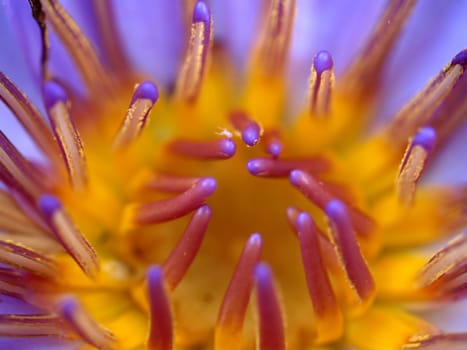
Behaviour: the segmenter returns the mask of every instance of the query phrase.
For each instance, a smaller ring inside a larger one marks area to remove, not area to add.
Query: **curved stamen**
[[[284,322],[277,291],[274,283],[272,274],[269,267],[265,263],[261,263],[256,266],[254,273],[256,289],[256,299],[259,325],[258,340],[258,350],[285,350],[286,348]]]
[[[52,133],[38,111],[21,91],[0,71],[0,99],[7,105],[14,115],[45,154],[48,156],[51,161],[56,161],[57,147]]]
[[[331,200],[326,206],[325,211],[330,223],[333,241],[347,275],[349,281],[355,289],[359,297],[364,304],[371,301],[374,295],[375,289],[375,284],[373,278],[363,257],[354,234],[352,224],[346,207],[341,201],[335,200]]]
[[[81,138],[73,122],[68,109],[68,99],[65,91],[57,82],[49,81],[44,85],[44,96],[45,104],[52,127],[63,157],[65,161],[71,183],[76,190],[82,190],[86,184],[87,180],[87,174],[85,154]]]
[[[111,332],[103,328],[93,320],[86,310],[82,307],[74,297],[64,297],[59,303],[59,311],[63,318],[67,323],[81,338],[81,339],[95,347],[106,350],[117,349],[116,339]]]
[[[212,178],[203,178],[186,191],[181,193],[175,197],[168,199],[145,204],[131,204],[126,208],[126,212],[124,216],[123,226],[124,230],[131,228],[134,224],[141,225],[158,223],[175,219],[183,216],[196,209],[202,205],[208,197],[212,195],[215,191],[217,186],[216,180]]]
[[[191,265],[197,254],[201,245],[211,217],[211,208],[207,205],[202,205],[193,215],[181,238],[164,263],[162,267],[164,272],[165,280],[169,289],[171,290],[175,289]]]
[[[272,0],[269,11],[267,15],[265,26],[263,34],[258,43],[257,56],[255,62],[258,68],[262,70],[264,74],[277,74],[283,69],[286,59],[290,42],[295,12],[296,4],[296,0]]]
[[[66,333],[63,327],[63,323],[56,315],[18,315],[0,315],[0,337],[49,337],[54,336],[61,337],[65,337]]]
[[[315,174],[325,172],[331,170],[331,165],[327,159],[323,157],[318,156],[314,157],[299,159],[282,159],[260,158],[251,159],[247,164],[247,168],[250,173],[255,176],[266,177],[284,177],[289,176],[290,172],[295,169],[299,169],[305,171]]]
[[[399,199],[403,204],[408,205],[412,204],[415,193],[417,183],[420,177],[422,172],[425,168],[429,157],[432,153],[436,140],[436,133],[434,129],[429,127],[426,127],[419,130],[408,146],[402,161],[396,181],[398,195]]]
[[[301,212],[296,219],[296,227],[300,244],[303,265],[305,272],[307,285],[317,319],[317,324],[318,342],[326,342],[334,340],[340,337],[343,331],[343,320],[341,312],[327,274],[322,256],[323,252],[320,250],[319,235],[311,217],[305,212]]]
[[[315,55],[311,69],[308,96],[310,112],[315,115],[321,116],[325,116],[329,114],[333,88],[334,84],[334,79],[333,60],[328,51],[320,51]]]
[[[274,159],[278,157],[282,151],[283,146],[280,137],[279,131],[275,129],[269,129],[264,132],[263,136],[263,140],[265,151],[273,157]]]
[[[324,185],[318,181],[312,176],[309,174],[299,170],[293,170],[290,174],[290,182],[311,201],[317,206],[323,210],[325,209],[329,201],[333,199],[333,196],[327,190]],[[364,236],[370,235],[375,229],[375,225],[371,219],[358,209],[353,207],[348,207],[349,213],[353,225],[358,233]]]
[[[151,111],[159,96],[159,93],[156,85],[150,81],[144,81],[136,86],[130,105],[123,121],[114,139],[112,147],[115,150],[123,148],[127,146],[135,140],[141,133],[147,122],[147,119]]]
[[[147,282],[148,288],[150,320],[149,333],[147,344],[148,350],[169,350],[173,348],[173,323],[169,300],[164,285],[164,279],[162,269],[157,266],[151,266],[147,273]]]
[[[51,24],[67,49],[86,82],[91,89],[105,88],[107,91],[111,90],[111,84],[109,76],[106,72],[90,42],[80,30],[79,27],[65,10],[56,0],[44,0],[42,3],[47,16],[47,19]],[[104,91],[98,91],[101,93]]]
[[[411,350],[415,349],[420,350],[441,350],[445,349],[456,350],[461,350],[467,348],[467,333],[437,333],[435,334],[421,334],[411,337],[407,343],[403,346],[402,350]]]
[[[212,42],[212,21],[209,7],[204,0],[198,0],[195,5],[193,12],[191,31],[191,35],[187,52],[185,56],[185,60],[179,75],[176,87],[176,95],[183,100],[192,102],[196,99],[200,91],[207,63],[207,59]]]
[[[259,142],[262,131],[258,123],[253,120],[249,117],[243,112],[237,111],[238,112],[233,112],[229,115],[229,119],[235,129],[241,133],[242,139],[247,146],[254,146]]]
[[[90,277],[94,277],[99,269],[99,260],[96,252],[84,236],[75,225],[57,198],[51,195],[42,195],[39,199],[38,206],[58,240],[64,248],[77,263],[83,271]]]
[[[262,239],[260,235],[256,233],[251,235],[246,243],[238,262],[225,295],[218,315],[215,332],[215,343],[214,348],[217,350],[235,350],[241,348],[242,342],[242,329],[245,316],[253,285],[253,271],[255,267],[259,262],[262,249]]]
[[[236,143],[230,138],[222,138],[211,141],[202,141],[180,140],[175,140],[168,145],[168,150],[181,156],[188,157],[210,160],[217,160],[228,159],[234,156],[236,149]]]

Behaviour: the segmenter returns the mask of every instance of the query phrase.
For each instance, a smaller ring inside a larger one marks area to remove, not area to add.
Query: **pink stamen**
[[[333,87],[334,85],[334,80],[333,61],[331,55],[326,51],[320,51],[315,55],[311,69],[309,88],[308,96],[310,109],[311,113],[318,116],[325,116],[329,114]]]
[[[239,111],[231,112],[229,116],[230,121],[235,129],[241,133],[242,139],[247,146],[254,146],[259,142],[262,131],[258,123],[251,119],[246,113]]]
[[[62,321],[56,315],[25,315],[16,314],[12,315],[0,315],[0,337],[13,337],[24,338],[31,337],[58,337],[62,338],[67,335]]]
[[[145,188],[167,193],[180,193],[185,191],[192,187],[202,178],[198,177],[194,177],[173,175],[158,173],[143,183],[143,187]]]
[[[259,262],[262,249],[262,237],[258,234],[252,234],[249,238],[240,257],[223,300],[217,319],[215,334],[215,344],[214,348],[220,350],[235,350],[241,348],[242,342],[242,329],[248,304],[253,286],[253,272],[255,267]]]
[[[254,273],[256,288],[256,297],[259,327],[258,337],[259,335],[258,348],[260,350],[285,350],[286,348],[284,322],[279,300],[270,269],[266,264],[261,263],[256,266]]]
[[[283,146],[280,138],[280,134],[278,130],[274,129],[268,129],[270,130],[265,130],[265,131],[262,138],[264,146],[266,152],[272,156],[273,158],[277,158],[281,154]]]
[[[149,334],[147,344],[148,350],[171,350],[173,347],[173,324],[172,315],[170,307],[170,302],[164,286],[164,278],[162,269],[157,266],[151,266],[147,273],[147,278],[149,301],[149,307],[150,321]]]
[[[211,218],[211,208],[207,205],[202,205],[193,215],[183,235],[162,266],[164,272],[165,280],[169,289],[171,290],[175,289],[191,265],[197,254],[200,248],[209,223]]]
[[[318,173],[322,173],[330,170],[331,166],[328,160],[323,157],[316,156],[314,157],[299,159],[282,159],[260,158],[251,159],[247,164],[247,168],[250,173],[255,176],[268,177],[285,177],[289,176],[290,172],[295,169],[299,169],[305,171],[315,174]]]
[[[221,138],[216,140],[208,141],[175,140],[168,145],[168,149],[173,153],[182,156],[210,160],[216,160],[229,159],[235,154],[236,148],[235,142],[230,138]]]

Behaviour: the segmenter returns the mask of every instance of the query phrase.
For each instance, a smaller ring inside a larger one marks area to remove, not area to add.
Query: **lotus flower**
[[[467,196],[465,159],[465,122],[467,114],[467,59],[465,21],[467,6],[413,0],[312,2],[303,0],[239,1],[84,1],[6,1],[2,11],[4,36],[0,96],[11,116],[5,118],[0,135],[0,245],[1,345],[8,349],[259,349],[263,350],[336,349],[466,349],[467,333],[451,331],[442,314],[432,310],[466,297],[467,235]],[[459,310],[450,314],[451,324],[462,321]]]

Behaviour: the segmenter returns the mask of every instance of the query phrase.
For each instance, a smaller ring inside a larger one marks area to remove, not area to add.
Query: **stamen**
[[[311,69],[308,95],[310,112],[315,115],[320,116],[325,116],[329,114],[333,87],[335,78],[333,68],[333,60],[329,52],[325,51],[320,51],[315,55]]]
[[[274,158],[278,157],[282,151],[282,143],[280,137],[279,131],[275,129],[269,129],[271,130],[266,130],[263,135],[263,139],[265,148],[265,151],[269,154]]]
[[[212,195],[215,191],[217,186],[216,180],[212,178],[203,178],[189,189],[172,198],[153,202],[146,204],[134,204],[127,207],[124,217],[124,223],[129,224],[131,228],[133,222],[139,225],[153,224],[176,219],[185,215],[196,209],[202,205],[208,197]]]
[[[335,200],[331,200],[326,206],[325,211],[330,223],[332,235],[336,251],[340,257],[350,283],[355,289],[363,304],[371,302],[375,292],[375,283],[361,252],[357,241],[354,235],[352,224],[346,207],[341,201]]]
[[[457,123],[461,119],[464,112],[467,107],[465,103],[464,93],[467,86],[466,70],[466,64],[461,60],[467,49],[455,56],[455,57],[425,88],[401,109],[394,118],[386,131],[387,139],[396,147],[401,147],[405,146],[407,139],[430,120],[430,124],[436,125],[436,129],[448,129]],[[444,126],[439,124],[450,124]]]
[[[56,316],[52,315],[0,315],[0,337],[16,337],[20,338],[25,337],[49,337],[53,336],[62,338],[66,336],[66,333],[63,326],[63,322]]]
[[[52,260],[41,254],[27,247],[12,241],[1,239],[0,242],[0,262],[32,273],[40,276],[51,277],[55,276],[57,271]]]
[[[4,74],[0,72],[0,98],[8,107],[12,111],[14,115],[41,149],[49,158],[51,161],[55,161],[57,157],[57,146],[52,133],[38,111],[27,98]]]
[[[173,348],[173,323],[169,300],[164,285],[164,279],[162,269],[156,265],[149,268],[147,275],[149,302],[150,306],[149,310],[150,316],[150,321],[148,341],[147,346],[149,350],[169,350]]]
[[[327,274],[323,259],[323,253],[320,249],[319,234],[311,217],[306,212],[301,212],[296,219],[296,226],[300,245],[303,264],[305,272],[307,285],[317,319],[317,331],[318,335],[317,342],[326,342],[334,340],[340,337],[343,331],[343,320],[341,312]]]
[[[416,335],[410,338],[408,342],[403,346],[402,350],[416,349],[423,350],[443,350],[447,349],[452,350],[462,350],[466,349],[467,345],[467,333],[439,333],[435,334],[426,334]]]
[[[59,304],[59,312],[70,327],[86,342],[100,349],[108,350],[117,348],[116,340],[111,332],[103,328],[93,320],[89,314],[78,302],[74,297],[64,297]]]
[[[211,218],[211,208],[207,205],[203,205],[195,212],[190,221],[181,238],[164,263],[162,267],[167,285],[170,290],[174,290],[181,280],[191,265],[197,254],[200,248],[209,223]]]
[[[176,87],[176,94],[181,100],[192,102],[196,99],[200,91],[207,63],[208,54],[212,43],[212,22],[210,10],[208,6],[204,0],[198,0],[195,5],[193,12],[191,31],[191,35],[188,48],[182,68],[179,75]]]
[[[29,161],[24,158],[21,154],[5,135],[0,130],[0,178],[10,187],[12,187],[27,197],[36,198],[45,190],[45,182],[38,176],[39,172]]]
[[[284,322],[276,287],[274,286],[273,277],[269,267],[265,264],[261,263],[256,266],[254,273],[256,288],[256,299],[259,325],[258,340],[258,350],[285,350],[286,348]]]
[[[299,169],[305,171],[315,174],[325,172],[331,170],[331,165],[327,159],[323,157],[318,156],[299,159],[282,159],[260,158],[251,159],[247,164],[247,168],[250,173],[255,176],[266,177],[285,177],[289,176],[290,172],[295,169]]]
[[[101,94],[112,89],[112,85],[109,78],[111,75],[107,74],[90,42],[80,30],[79,27],[65,10],[56,0],[44,0],[42,3],[47,16],[47,19],[51,24],[65,46],[89,87],[94,90],[105,89],[104,91],[98,90]]]
[[[142,181],[142,188],[146,190],[150,189],[153,190],[168,193],[179,193],[183,192],[187,190],[197,183],[202,178],[198,177],[182,176],[157,173],[159,174],[151,174],[151,176]]]
[[[309,174],[299,170],[294,170],[289,174],[290,182],[312,202],[321,209],[325,211],[328,202],[334,199],[324,185]],[[364,236],[369,236],[375,229],[375,225],[371,218],[368,217],[358,209],[353,207],[348,207],[348,210],[352,224],[358,233]]]
[[[400,202],[406,205],[412,205],[417,183],[427,163],[428,159],[432,152],[436,141],[436,133],[434,129],[430,127],[426,127],[419,130],[408,146],[402,161],[396,181],[398,195]]]
[[[115,150],[124,148],[134,141],[141,133],[147,122],[147,118],[151,111],[159,96],[159,93],[156,85],[149,81],[145,81],[136,86],[131,102],[124,120],[118,131],[113,143],[113,149]]]
[[[260,126],[246,114],[240,111],[235,111],[237,112],[232,112],[229,116],[230,121],[236,130],[241,133],[242,139],[247,146],[254,146],[259,142],[262,131]]]
[[[355,93],[359,94],[361,98],[365,98],[365,93],[370,93],[375,89],[375,85],[379,82],[383,66],[387,60],[387,56],[391,52],[393,47],[407,20],[416,1],[414,0],[389,0],[385,10],[378,22],[376,27],[360,52],[355,58],[341,81],[342,87],[347,91],[351,91],[355,98]]]
[[[175,154],[182,156],[210,160],[219,160],[232,158],[236,151],[236,143],[230,138],[222,138],[211,141],[202,141],[180,140],[175,140],[168,145],[168,149]]]
[[[54,133],[58,143],[63,157],[65,161],[71,183],[76,190],[82,190],[86,184],[87,178],[86,161],[82,142],[79,134],[71,118],[68,108],[68,99],[65,91],[57,82],[49,81],[44,85],[44,95],[45,103],[50,121],[52,125]]]
[[[265,27],[263,31],[263,35],[260,37],[258,51],[255,63],[262,70],[264,74],[276,74],[283,70],[286,59],[290,42],[296,6],[296,0],[273,0],[266,19]]]
[[[95,251],[82,233],[77,228],[57,198],[51,195],[44,195],[39,198],[38,206],[54,233],[57,239],[85,273],[90,277],[94,277],[99,269],[99,260]]]
[[[256,233],[251,235],[246,243],[238,262],[225,295],[218,315],[215,332],[215,343],[214,348],[217,350],[235,350],[241,348],[242,342],[242,329],[249,300],[253,285],[253,271],[255,267],[259,262],[262,249],[262,239],[260,235]]]
[[[0,294],[6,295],[21,299],[24,299],[25,295],[29,292],[24,284],[24,274],[18,270],[4,267],[0,267]],[[0,322],[0,329],[2,328],[1,321]],[[0,336],[4,336],[0,332]]]

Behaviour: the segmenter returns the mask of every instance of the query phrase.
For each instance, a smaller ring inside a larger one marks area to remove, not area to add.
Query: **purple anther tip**
[[[242,139],[245,143],[245,144],[249,146],[253,146],[257,144],[259,142],[260,134],[261,131],[259,127],[256,123],[252,123],[245,127],[245,128],[242,132]]]
[[[193,15],[192,19],[193,23],[202,22],[209,22],[210,20],[210,12],[209,8],[206,3],[202,0],[198,0],[194,8]]]
[[[262,161],[259,159],[253,159],[247,162],[247,170],[253,175],[257,175],[261,173],[264,170],[262,166]]]
[[[271,279],[271,271],[268,265],[264,263],[259,263],[255,268],[254,274],[256,279],[257,283],[262,285],[267,284],[268,284]]]
[[[328,51],[322,50],[324,51],[320,51],[314,56],[313,61],[314,66],[318,74],[320,74],[327,70],[329,70],[333,68],[333,60],[331,55]]]
[[[62,86],[57,83],[58,82],[53,81],[49,81],[45,83],[44,88],[44,99],[45,107],[48,109],[52,108],[55,104],[59,102],[64,102],[65,104],[68,98],[66,93]]]
[[[153,82],[149,81],[142,81],[137,87],[133,95],[132,102],[133,102],[138,99],[148,99],[152,101],[154,103],[156,102],[159,96],[159,92],[157,87]]]
[[[38,205],[40,210],[48,219],[51,218],[54,213],[61,208],[61,203],[55,196],[47,194],[43,195],[39,198]]]
[[[417,145],[422,147],[427,151],[431,151],[436,141],[436,131],[431,127],[425,127],[420,129],[419,129],[412,141],[413,146]]]
[[[65,317],[66,318],[71,318],[76,311],[78,307],[78,304],[75,298],[71,296],[64,296],[60,301],[60,306],[61,312]]]
[[[163,278],[163,272],[161,267],[157,265],[153,265],[148,268],[147,273],[147,278],[149,286],[160,284],[162,284]]]
[[[299,170],[293,170],[290,172],[289,179],[293,186],[299,186],[303,177],[303,172]]]
[[[208,177],[202,179],[198,182],[198,186],[203,189],[203,190],[206,194],[207,195],[214,193],[217,187],[217,181],[213,178]]]
[[[328,217],[332,220],[335,220],[347,215],[347,212],[345,204],[341,201],[336,199],[333,199],[328,202],[325,208],[325,212]]]
[[[230,138],[226,138],[221,140],[220,149],[221,153],[230,158],[231,157],[235,154],[236,150],[236,145],[234,141]]]
[[[297,216],[296,221],[296,226],[298,230],[302,230],[304,226],[308,225],[312,222],[312,218],[311,217],[308,213],[304,212],[300,212]]]
[[[210,216],[212,212],[212,211],[209,205],[205,204],[197,208],[196,215],[203,216],[208,215]]]
[[[249,237],[248,241],[248,245],[256,245],[258,246],[262,244],[262,238],[260,234],[258,233],[254,233]]]
[[[462,66],[464,70],[467,66],[467,49],[464,49],[455,56],[452,60],[451,64],[454,65],[458,64]]]
[[[268,152],[272,157],[277,158],[280,154],[282,151],[282,144],[279,142],[271,142],[268,147]]]

